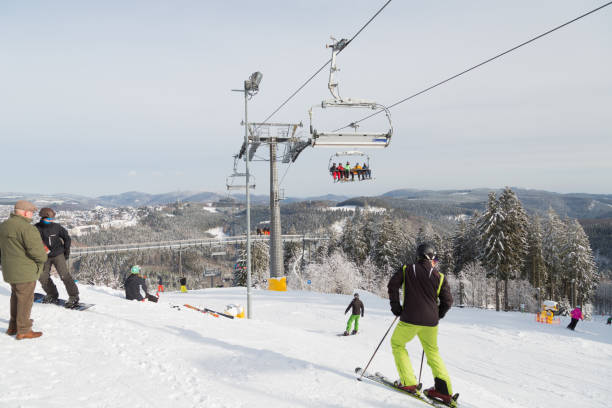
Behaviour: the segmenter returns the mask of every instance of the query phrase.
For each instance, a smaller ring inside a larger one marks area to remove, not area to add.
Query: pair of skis
[[[228,314],[217,312],[213,310],[206,308],[199,308],[188,304],[184,304],[185,307],[192,309],[205,314],[209,314],[217,318],[221,316],[231,319],[234,319],[234,316]]]
[[[451,404],[444,403],[438,400],[429,398],[419,392],[418,394],[412,393],[397,387],[394,382],[378,372],[372,374],[366,371],[364,372],[360,366],[355,369],[355,374],[358,376],[357,379],[365,378],[369,380],[385,386],[409,396],[430,406],[438,408],[445,407],[459,407],[457,400],[460,394],[453,395]]]

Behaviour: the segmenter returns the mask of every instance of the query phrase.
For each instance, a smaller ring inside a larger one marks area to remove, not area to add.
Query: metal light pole
[[[251,247],[250,224],[250,183],[249,160],[248,148],[249,144],[248,135],[248,101],[249,97],[255,95],[259,89],[259,84],[263,76],[260,72],[255,72],[248,78],[250,79],[244,81],[244,86],[242,90],[233,90],[236,91],[243,92],[244,96],[245,110],[244,126],[245,162],[246,184],[245,190],[246,192],[246,238],[247,260],[247,319],[252,319],[252,314],[251,287],[252,282],[251,275]]]

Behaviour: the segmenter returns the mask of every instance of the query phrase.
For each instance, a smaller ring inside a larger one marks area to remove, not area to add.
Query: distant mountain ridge
[[[502,189],[477,188],[479,189],[433,190],[395,189],[378,196],[364,197],[353,197],[331,194],[312,197],[288,197],[283,203],[309,201],[326,201],[338,203],[338,205],[364,205],[392,207],[409,209],[416,201],[423,205],[442,206],[453,209],[452,213],[468,212],[485,208],[489,192],[493,191],[499,193]],[[202,191],[180,191],[157,194],[133,191],[114,195],[105,195],[93,198],[74,194],[42,194],[9,192],[0,194],[0,205],[11,205],[21,198],[35,202],[40,206],[48,205],[67,209],[77,209],[92,208],[98,205],[109,207],[163,205],[179,201],[186,202],[213,202],[228,197],[224,194]],[[600,194],[576,193],[564,194],[540,190],[513,188],[527,210],[532,212],[545,213],[551,206],[559,215],[575,218],[593,218],[597,219],[612,218],[612,194]],[[251,203],[266,205],[269,201],[269,196],[251,194]],[[238,200],[245,200],[243,195],[231,195]]]

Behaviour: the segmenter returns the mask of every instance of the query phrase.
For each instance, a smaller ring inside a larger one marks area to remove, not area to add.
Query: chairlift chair
[[[233,171],[226,179],[226,186],[228,191],[237,190],[242,190],[246,189],[247,185],[247,174],[242,172],[237,172],[238,162],[238,156],[234,156],[234,160]],[[255,181],[255,177],[251,174],[249,174],[249,189],[255,189],[256,184]]]
[[[369,155],[359,151],[346,151],[344,152],[336,152],[335,154],[331,155],[328,164],[328,172],[331,167],[332,163],[341,163],[343,164],[347,161],[353,164],[360,162],[366,164],[369,172],[369,177],[365,178],[365,174],[361,179],[358,174],[357,181],[373,180],[375,179],[371,176],[372,170],[370,164],[370,159]],[[337,180],[340,182],[352,182],[356,181],[353,176],[350,178],[341,178]]]
[[[246,186],[246,173],[241,173],[235,172],[226,178],[226,186],[228,191],[237,190],[245,190]],[[255,181],[255,177],[251,174],[249,177],[249,189],[255,189],[256,184]]]
[[[392,137],[393,129],[390,112],[385,106],[375,102],[360,99],[346,98],[341,97],[339,91],[338,83],[335,77],[335,72],[339,70],[336,65],[336,55],[348,44],[347,39],[337,40],[332,37],[333,44],[325,46],[332,49],[332,57],[330,67],[330,73],[328,83],[328,88],[334,99],[322,101],[320,105],[314,105],[309,110],[311,141],[312,147],[353,147],[384,148],[388,146]],[[389,125],[388,130],[381,132],[359,132],[357,123],[353,123],[349,126],[353,128],[354,132],[318,131],[314,124],[314,108],[319,108],[324,109],[328,108],[380,110],[384,111]]]

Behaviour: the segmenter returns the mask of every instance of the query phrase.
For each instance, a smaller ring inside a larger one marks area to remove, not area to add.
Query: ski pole
[[[361,374],[361,376],[357,379],[360,381],[370,364],[381,345],[391,328],[395,323],[397,319],[400,316],[396,316],[392,323],[387,330],[385,334],[378,345],[369,361],[364,369]]]
[[[424,350],[423,348],[421,361],[420,368],[418,384],[422,383],[421,382],[421,377],[423,364],[424,354]]]

